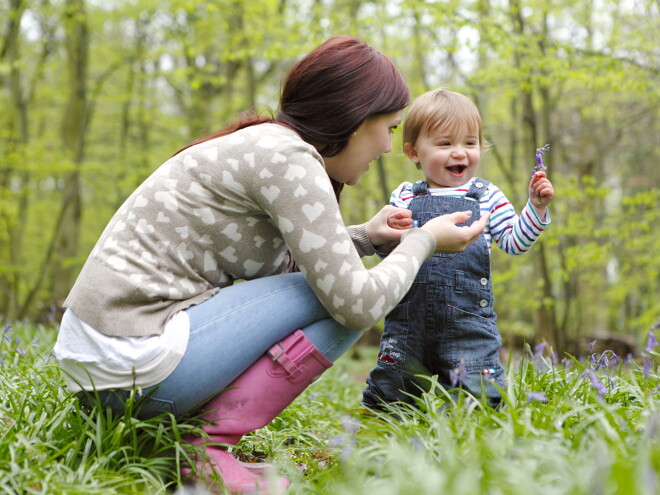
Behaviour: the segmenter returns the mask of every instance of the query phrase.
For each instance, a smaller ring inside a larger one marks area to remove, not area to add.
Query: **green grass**
[[[372,350],[360,350],[361,358],[344,357],[267,427],[245,437],[236,450],[240,457],[268,457],[292,483],[288,493],[297,494],[555,494],[660,494],[660,419],[657,369],[646,374],[637,362],[626,366],[614,360],[599,368],[590,360],[565,359],[563,363],[553,363],[548,355],[534,356],[529,349],[509,369],[504,406],[497,411],[483,406],[479,401],[464,395],[454,399],[442,390],[422,396],[416,408],[405,409],[397,419],[385,414],[365,415],[358,411],[365,377],[375,360]],[[63,386],[61,371],[50,353],[56,334],[54,329],[15,324],[1,336],[0,351],[0,494],[205,493],[203,489],[181,488],[177,465],[188,455],[180,436],[199,427],[195,422],[166,416],[146,421],[134,419],[129,413],[117,418],[98,408],[85,411]]]

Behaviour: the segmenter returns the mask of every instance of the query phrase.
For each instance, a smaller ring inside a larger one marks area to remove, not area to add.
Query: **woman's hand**
[[[489,215],[484,215],[469,226],[457,226],[456,224],[464,222],[472,216],[471,212],[457,212],[436,217],[425,223],[421,228],[431,233],[434,237],[436,241],[436,253],[452,253],[464,251],[468,245],[478,238],[484,230],[488,221]]]
[[[398,243],[405,232],[412,227],[412,212],[407,209],[389,205],[383,207],[372,219],[367,222],[366,227],[367,234],[371,242],[375,246],[380,246],[392,243]]]

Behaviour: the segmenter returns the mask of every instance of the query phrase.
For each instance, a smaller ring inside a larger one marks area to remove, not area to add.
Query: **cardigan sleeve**
[[[278,228],[294,259],[317,296],[333,318],[351,328],[365,330],[370,328],[394,307],[408,290],[420,266],[435,251],[435,242],[431,234],[420,229],[411,229],[392,253],[374,268],[366,269],[359,255],[370,250],[365,241],[366,232],[363,227],[346,228],[321,158],[312,147],[298,138],[286,139],[279,138],[269,147],[260,148],[255,158],[259,171],[243,178],[242,184],[247,184],[247,193],[271,219]]]

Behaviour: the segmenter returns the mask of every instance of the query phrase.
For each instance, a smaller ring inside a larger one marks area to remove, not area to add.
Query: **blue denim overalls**
[[[439,383],[447,390],[458,387],[466,389],[477,398],[485,397],[490,406],[497,406],[501,400],[500,393],[490,380],[503,387],[504,371],[498,358],[501,341],[494,312],[488,247],[483,234],[460,254],[436,254],[422,265],[410,290],[398,305],[387,315],[376,367],[371,371],[362,399],[366,406],[379,409],[385,403],[397,402],[414,403],[410,395],[419,396],[430,389],[430,381],[414,375],[438,376]],[[480,199],[490,183],[477,177],[464,197],[456,198],[430,195],[426,181],[416,182],[413,186],[414,197],[408,207],[420,226],[436,216],[461,211],[472,210],[473,216],[465,223],[470,224],[480,217]]]

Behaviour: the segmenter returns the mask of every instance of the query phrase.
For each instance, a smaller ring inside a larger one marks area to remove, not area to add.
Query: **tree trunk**
[[[537,242],[532,254],[536,273],[542,283],[541,302],[536,312],[536,325],[538,336],[552,344],[556,352],[562,353],[565,347],[564,336],[560,334],[557,324],[556,307],[551,301],[555,301],[553,293],[551,275],[542,239]],[[530,76],[521,86],[520,97],[522,104],[522,125],[524,132],[523,156],[530,157],[530,163],[534,156],[536,148],[539,144],[539,123],[532,96],[533,81]],[[525,21],[522,14],[521,7],[518,0],[510,0],[510,12],[515,34],[520,42],[525,38]],[[523,49],[515,49],[514,54],[514,63],[516,67],[521,67],[523,57],[527,56]]]
[[[22,74],[20,60],[20,24],[26,5],[20,0],[11,0],[6,32],[0,54],[0,61],[6,60],[10,68],[6,81],[6,85],[12,105],[10,112],[14,117],[13,124],[9,130],[5,148],[2,152],[7,155],[6,165],[0,178],[0,189],[10,202],[14,201],[16,205],[15,214],[2,208],[0,214],[6,230],[7,266],[0,274],[0,313],[9,319],[13,318],[16,310],[20,277],[19,269],[22,265],[22,250],[24,231],[29,205],[29,175],[27,171],[15,169],[10,156],[14,154],[23,154],[29,140],[28,102],[22,84]]]
[[[89,40],[84,0],[67,0],[66,5],[65,23],[69,81],[69,95],[63,118],[62,131],[62,141],[72,160],[72,170],[65,174],[61,205],[62,220],[59,232],[53,233],[56,237],[53,273],[53,297],[57,305],[63,302],[74,280],[76,267],[75,262],[78,252],[78,242],[80,234],[82,209],[80,189],[81,168],[84,157],[84,149],[88,120],[89,105],[87,88]]]

